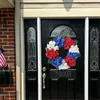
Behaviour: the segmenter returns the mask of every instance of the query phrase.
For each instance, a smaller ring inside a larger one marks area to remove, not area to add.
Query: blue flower
[[[76,59],[81,55],[79,53],[75,53],[69,52],[68,51],[67,56],[69,56],[74,59]]]
[[[52,60],[50,60],[50,62],[51,64],[57,68],[62,64],[62,60],[64,60],[60,57]]]
[[[57,44],[60,48],[64,46],[64,39],[60,37],[56,37],[54,41],[56,42],[56,46]]]

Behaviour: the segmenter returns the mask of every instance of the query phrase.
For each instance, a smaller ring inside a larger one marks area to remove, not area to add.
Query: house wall
[[[6,84],[1,85],[0,83],[0,91],[1,89],[0,94],[0,100],[15,100],[15,92],[16,94],[15,89],[16,91],[15,85],[16,87],[15,80],[15,34],[14,19],[14,10],[13,8],[11,9],[0,9],[0,47],[2,47],[4,51],[4,55],[6,58],[8,65],[13,73],[12,76],[13,74],[12,79],[13,77],[13,83],[9,85],[4,85]]]
[[[78,18],[82,17],[82,18],[87,16],[90,17],[100,17],[100,0],[21,0],[20,5],[21,3],[21,9],[22,13],[21,13],[23,17],[43,17],[41,18],[46,17],[54,17],[52,18],[57,17],[64,18],[68,17],[66,18],[71,17],[69,18],[74,17],[80,17]]]

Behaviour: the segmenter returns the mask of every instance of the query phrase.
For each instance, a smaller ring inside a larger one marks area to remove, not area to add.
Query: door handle
[[[44,72],[42,76],[43,78],[43,89],[45,89],[45,84],[46,74]]]

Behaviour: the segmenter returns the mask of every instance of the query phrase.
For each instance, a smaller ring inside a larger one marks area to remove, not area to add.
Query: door
[[[43,19],[41,20],[42,40],[42,77],[42,94],[43,100],[84,100],[84,20],[82,19],[67,19],[69,20],[61,19],[63,20],[57,19]],[[52,53],[48,53],[48,50],[51,50],[50,46],[47,47],[47,43],[49,46],[50,41],[56,41],[57,43],[56,39],[60,37],[62,39],[64,39],[64,44],[65,42],[65,38],[68,37],[75,42],[78,46],[80,54],[76,61],[76,65],[74,65],[74,61],[71,66],[70,64],[65,68],[64,66],[60,67],[60,66],[62,63],[62,62],[65,58],[67,54],[68,57],[68,51],[69,53],[71,47],[66,48],[68,49],[65,49],[65,45],[62,46],[62,41],[61,44],[57,44],[55,45],[59,47],[53,48],[59,52],[57,52],[53,54],[55,55],[56,53],[55,59],[52,55]],[[60,57],[62,58],[61,63],[61,64],[59,64],[57,63],[61,61],[56,61],[55,63],[55,60],[59,58]],[[58,53],[60,54],[58,55],[57,53]],[[68,67],[70,68],[67,68]]]

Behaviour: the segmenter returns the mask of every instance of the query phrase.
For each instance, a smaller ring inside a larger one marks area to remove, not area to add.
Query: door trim
[[[16,100],[21,100],[21,59],[22,61],[20,54],[21,54],[20,49],[21,45],[19,44],[21,43],[20,38],[21,38],[20,33],[20,26],[21,28],[20,23],[20,17],[21,19],[20,14],[21,14],[20,9],[20,0],[15,0],[15,5],[16,3],[15,10],[15,40],[16,44],[15,42],[16,50],[16,77],[17,75],[16,80]]]
[[[84,45],[85,49],[85,53],[83,54],[85,54],[84,63],[84,70],[85,68],[84,73],[84,100],[88,100],[89,99],[88,86],[88,78],[89,74],[89,70],[88,66],[89,68],[88,63],[89,55],[88,57],[89,53],[88,54],[89,46],[89,19],[87,16],[85,19],[85,47]]]
[[[41,72],[42,68],[42,63],[41,58],[42,60],[41,54],[42,56],[41,48],[41,44],[42,46],[41,41],[41,20],[38,16],[37,21],[37,41],[38,47],[37,45],[38,49],[37,47],[38,53],[37,52],[38,56],[38,100],[42,100],[42,70]]]

